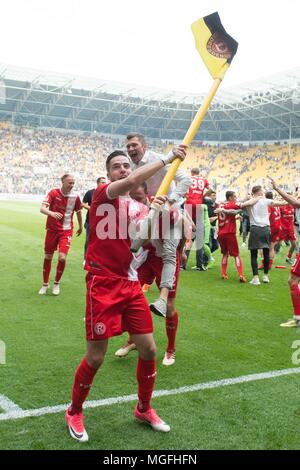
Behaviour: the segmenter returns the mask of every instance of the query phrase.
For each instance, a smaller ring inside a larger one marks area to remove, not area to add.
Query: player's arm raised
[[[275,191],[277,191],[288,203],[293,205],[295,207],[300,207],[300,201],[293,196],[285,192],[277,186],[277,184],[274,179],[273,180],[270,176],[269,178]]]
[[[253,197],[244,202],[240,203],[241,208],[243,208],[247,207],[252,206],[257,203],[260,199],[264,199],[264,197],[263,196],[259,196],[257,197]]]
[[[108,186],[107,190],[107,194],[110,199],[114,199],[119,196],[123,195],[137,187],[149,178],[166,165],[172,162],[174,159],[179,158],[183,161],[186,155],[186,151],[183,149],[177,151],[176,155],[171,153],[157,161],[143,166],[139,168],[133,172],[127,177],[113,182]],[[129,161],[127,165],[130,165]]]

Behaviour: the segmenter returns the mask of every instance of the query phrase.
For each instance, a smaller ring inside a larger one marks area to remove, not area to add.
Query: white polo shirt
[[[254,205],[247,207],[246,208],[249,215],[250,221],[250,225],[252,226],[253,225],[261,227],[268,226],[270,225],[269,217],[268,206],[272,204],[273,201],[271,199],[263,198],[264,199],[259,199]]]
[[[186,194],[192,182],[191,178],[187,175],[185,171],[179,168],[176,173],[174,179],[171,183],[167,195],[169,199],[173,199],[177,201],[181,197],[185,197]],[[146,181],[148,193],[149,196],[154,196],[159,188],[162,181],[169,168],[169,165],[166,165]],[[146,164],[153,163],[165,155],[163,155],[147,149],[143,157],[137,165],[133,163],[133,168],[136,169]],[[176,186],[175,181],[177,184]]]

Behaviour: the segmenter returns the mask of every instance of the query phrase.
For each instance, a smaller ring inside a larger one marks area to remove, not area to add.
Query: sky
[[[204,93],[210,85],[212,80],[196,49],[190,25],[196,20],[217,10],[223,25],[229,34],[239,42],[239,49],[221,86],[225,88],[291,69],[300,65],[299,36],[300,0],[109,0],[5,0],[0,3],[1,26],[0,31],[0,63],[96,78],[193,93]]]

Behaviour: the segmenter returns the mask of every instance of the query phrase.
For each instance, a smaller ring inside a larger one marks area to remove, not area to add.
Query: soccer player
[[[187,193],[186,198],[186,206],[190,206],[192,210],[190,211],[193,222],[196,223],[196,211],[197,205],[202,205],[203,203],[204,197],[209,196],[214,191],[210,188],[208,180],[205,178],[200,176],[200,172],[199,168],[193,168],[191,171],[191,177],[192,183]]]
[[[169,291],[172,287],[172,280],[175,274],[177,260],[176,253],[176,249],[179,243],[181,231],[177,230],[177,224],[170,227],[169,235],[163,239],[163,250],[162,254],[163,262],[163,269],[161,278],[160,293],[159,299],[149,305],[152,312],[160,316],[166,317],[168,310],[168,297]],[[160,159],[164,155],[148,150],[144,135],[137,133],[132,133],[127,136],[127,151],[134,165],[135,169],[140,167],[146,164]],[[175,204],[179,202],[185,195],[191,183],[191,180],[182,169],[178,169],[167,193],[168,201],[165,206],[166,209],[173,210]],[[153,197],[156,193],[168,169],[164,168],[161,172],[159,172],[147,181],[147,185],[149,197]],[[174,147],[170,153],[175,154],[186,150],[186,145],[179,145]]]
[[[236,266],[239,276],[239,281],[245,284],[246,280],[243,274],[243,270],[242,261],[239,254],[239,249],[236,234],[236,215],[241,208],[241,205],[237,204],[237,194],[233,191],[227,191],[225,196],[226,198],[226,203],[220,203],[219,206],[214,212],[218,214],[218,239],[220,244],[222,256],[221,266],[222,270],[221,276],[224,280],[228,278],[227,272],[228,256],[234,257]]]
[[[87,348],[86,353],[76,372],[72,392],[72,402],[65,415],[70,435],[81,442],[89,440],[83,424],[82,406],[89,393],[94,377],[104,360],[109,338],[121,334],[125,329],[129,332],[138,350],[137,378],[138,386],[138,401],[134,414],[137,420],[148,424],[156,431],[168,432],[171,428],[156,413],[150,405],[156,374],[156,347],[154,341],[152,316],[138,280],[135,268],[135,260],[130,249],[131,243],[125,221],[130,220],[132,212],[136,212],[136,205],[132,206],[132,200],[128,195],[129,191],[138,186],[176,158],[174,154],[162,158],[133,172],[129,158],[123,151],[115,151],[108,156],[106,163],[108,177],[111,183],[99,186],[94,193],[90,210],[90,230],[85,269],[88,271],[86,279],[86,330]],[[159,197],[157,201],[164,202],[167,197]],[[180,152],[183,160],[185,152]]]
[[[294,313],[293,318],[282,324],[279,326],[286,327],[300,327],[300,288],[299,284],[300,280],[300,253],[298,253],[294,262],[291,268],[290,275],[288,281],[290,292]],[[274,190],[278,192],[289,204],[296,208],[300,208],[300,200],[280,189],[275,181],[271,177],[270,179]]]
[[[282,202],[276,201],[277,206],[269,206],[268,209],[269,214],[270,226],[271,241],[269,253],[269,270],[271,270],[275,254],[275,245],[283,239],[283,235],[281,223],[281,205],[286,205],[286,202]],[[272,191],[267,191],[265,194],[265,198],[273,200],[273,195]],[[262,263],[257,269],[264,269],[264,257]]]
[[[168,294],[173,284],[168,280],[173,279],[177,266],[178,259],[176,253],[176,248],[179,243],[179,239],[175,224],[170,230],[171,236],[164,239],[164,249],[162,254],[163,262],[163,270],[161,278],[160,293],[159,299],[151,304],[150,308],[155,314],[167,317],[167,321],[177,314],[174,303],[168,301]],[[127,137],[127,145],[126,143],[127,152],[131,159],[136,169],[148,163],[164,158],[163,155],[150,150],[148,150],[148,146],[143,135],[138,133],[130,133]],[[185,196],[191,184],[191,180],[184,170],[179,168],[176,173],[167,193],[168,200],[167,204],[171,206],[175,203],[179,203]],[[162,170],[147,180],[148,197],[153,197],[159,188],[162,181],[168,170],[165,166]],[[176,145],[169,154],[179,154],[186,151],[186,145]]]
[[[40,212],[47,216],[46,229],[46,235],[44,249],[45,253],[43,267],[43,284],[39,292],[40,295],[45,295],[49,287],[49,278],[51,269],[51,265],[54,252],[58,247],[58,261],[55,278],[52,291],[53,295],[60,295],[60,280],[65,269],[67,256],[71,243],[73,232],[73,215],[75,211],[79,225],[76,235],[79,236],[82,230],[81,202],[80,197],[72,192],[75,182],[74,176],[68,174],[64,174],[61,179],[62,184],[61,188],[52,189],[47,195],[41,205]]]
[[[84,225],[86,233],[86,236],[84,248],[84,260],[85,258],[87,248],[89,231],[90,230],[89,219],[89,211],[91,204],[93,194],[95,190],[95,187],[94,189],[88,190],[84,195],[82,203],[82,207],[86,209],[87,210],[86,217]],[[106,182],[106,178],[104,177],[101,177],[97,178],[96,183],[97,187],[101,184],[105,184]]]
[[[294,228],[294,224],[295,208],[290,204],[286,204],[280,208],[281,218],[281,223],[282,235],[281,239],[285,241],[290,241],[291,244],[289,250],[288,254],[286,258],[286,262],[293,265],[292,256],[296,248],[296,237]]]

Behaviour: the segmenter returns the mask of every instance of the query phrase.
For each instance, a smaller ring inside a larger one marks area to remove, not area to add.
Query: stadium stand
[[[94,184],[95,178],[105,174],[104,158],[111,150],[124,147],[125,136],[131,131],[144,133],[151,147],[157,151],[166,152],[183,138],[204,96],[119,83],[40,71],[0,64],[0,86],[2,90],[0,104],[0,193],[44,194],[47,189],[56,185],[59,175],[70,171],[76,178],[76,189],[82,192]],[[219,192],[230,187],[244,194],[254,182],[267,185],[266,175],[272,174],[286,190],[294,190],[298,186],[297,171],[300,167],[300,67],[281,74],[220,91],[214,100],[189,151],[188,158],[183,165],[187,170],[197,166]]]

